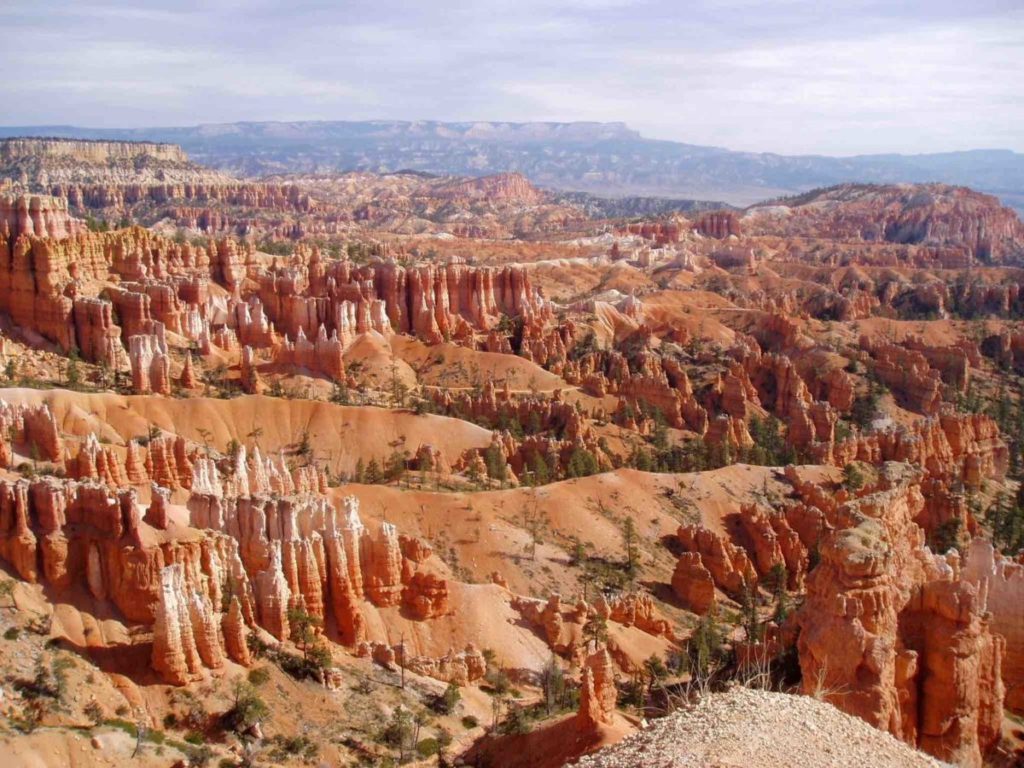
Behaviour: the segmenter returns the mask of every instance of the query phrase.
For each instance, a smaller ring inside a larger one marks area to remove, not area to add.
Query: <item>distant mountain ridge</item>
[[[70,126],[0,127],[0,137],[37,136],[179,143],[196,162],[239,175],[252,176],[292,172],[310,173],[349,170],[390,172],[402,169],[434,173],[478,176],[508,171],[522,172],[536,185],[609,197],[646,196],[722,201],[741,206],[769,198],[847,182],[896,183],[940,182],[967,186],[997,195],[1006,204],[1024,211],[1024,155],[1007,150],[981,150],[915,155],[886,154],[837,157],[746,152],[645,138],[623,123],[572,122],[566,123],[379,121],[244,122],[181,127],[126,129],[95,129]]]

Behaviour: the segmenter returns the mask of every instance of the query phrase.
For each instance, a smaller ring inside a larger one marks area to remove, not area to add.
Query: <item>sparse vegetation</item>
[[[238,679],[233,684],[232,688],[234,699],[233,706],[222,715],[221,719],[224,729],[240,734],[244,733],[269,715],[270,710],[266,703],[259,695],[253,685],[244,680]]]

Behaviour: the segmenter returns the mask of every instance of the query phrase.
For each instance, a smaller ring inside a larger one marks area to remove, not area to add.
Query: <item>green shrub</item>
[[[270,672],[268,668],[264,666],[259,666],[250,670],[247,676],[249,682],[253,685],[258,687],[264,685],[270,679]]]
[[[416,751],[421,758],[427,758],[437,754],[440,750],[440,744],[436,738],[426,738],[419,741],[416,746]]]
[[[224,727],[236,733],[242,733],[264,718],[269,714],[269,708],[256,692],[252,685],[246,681],[238,680],[234,686],[235,701],[233,707],[223,714],[221,720]]]
[[[492,668],[487,671],[484,678],[486,683],[489,688],[488,693],[500,695],[508,693],[511,688],[511,681],[506,672],[499,668]]]
[[[290,756],[299,756],[306,760],[311,760],[319,753],[319,746],[306,736],[302,735],[289,737],[281,735],[276,735],[270,740],[274,746],[270,754],[271,759],[277,762],[286,762]]]
[[[512,706],[509,710],[508,714],[501,725],[501,731],[506,734],[517,735],[527,734],[531,729],[531,725],[526,708],[521,706]]]
[[[413,715],[410,711],[398,706],[392,711],[392,716],[378,735],[378,741],[393,747],[401,749],[410,739],[413,733],[414,725]]]
[[[193,768],[201,768],[206,765],[213,756],[212,749],[206,745],[202,745],[187,749],[187,753],[188,765]]]
[[[461,693],[458,685],[453,682],[450,682],[443,693],[435,698],[432,707],[435,711],[441,714],[451,714],[455,709],[461,699]]]
[[[138,732],[137,727],[134,723],[120,718],[111,718],[103,721],[103,725],[121,730],[132,737],[137,737]]]
[[[845,466],[843,472],[843,484],[846,489],[852,491],[856,491],[863,487],[865,480],[863,474],[855,463],[850,463]]]

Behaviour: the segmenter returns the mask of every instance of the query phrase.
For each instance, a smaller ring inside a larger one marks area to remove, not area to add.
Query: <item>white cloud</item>
[[[624,121],[652,136],[740,149],[845,154],[879,151],[930,151],[1004,145],[1024,152],[1024,85],[1024,13],[1016,0],[925,0],[903,5],[864,0],[837,7],[803,0],[696,0],[683,7],[672,0],[576,0],[555,4],[542,0],[421,4],[397,0],[278,3],[256,0],[139,5],[112,0],[86,5],[57,0],[48,6],[13,1],[0,10],[6,37],[19,42],[0,51],[5,77],[0,86],[7,124],[66,123],[123,126],[263,119],[332,119],[397,118]]]

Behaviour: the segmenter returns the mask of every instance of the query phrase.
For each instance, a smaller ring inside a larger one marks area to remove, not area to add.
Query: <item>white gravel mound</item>
[[[738,687],[727,692],[708,696],[692,710],[679,712],[653,722],[650,727],[628,737],[620,743],[580,759],[575,765],[579,768],[682,768],[691,766],[705,768],[869,768],[940,768],[946,765],[856,718],[811,697],[768,692]]]

